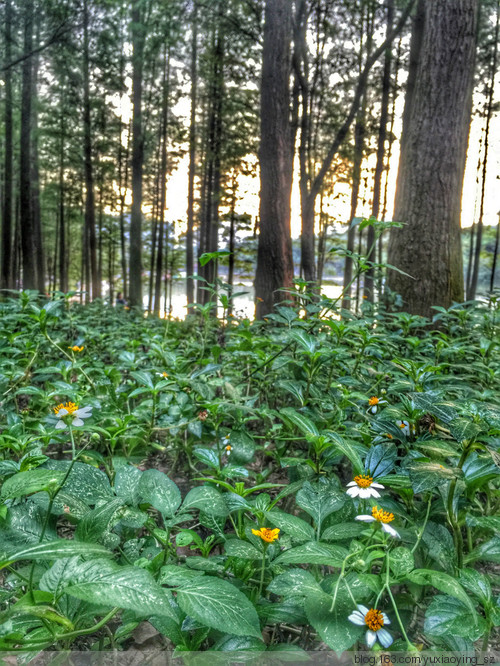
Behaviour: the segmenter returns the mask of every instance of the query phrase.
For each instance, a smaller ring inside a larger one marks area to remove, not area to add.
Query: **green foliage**
[[[0,303],[0,391],[3,395],[0,440],[0,564],[3,576],[0,597],[0,649],[35,653],[44,648],[68,648],[86,635],[94,647],[128,646],[137,623],[146,620],[179,650],[276,651],[306,626],[314,647],[322,641],[339,653],[365,641],[365,628],[351,620],[358,605],[386,612],[396,647],[409,649],[424,635],[426,647],[485,645],[500,616],[496,578],[488,565],[500,563],[499,512],[500,419],[497,407],[499,393],[498,314],[494,307],[462,306],[439,313],[439,329],[391,313],[342,322],[319,311],[305,322],[292,307],[279,307],[266,324],[234,321],[221,332],[218,323],[208,320],[201,331],[194,319],[166,324],[94,305],[82,309],[65,300],[53,300],[41,306],[22,294],[20,300]],[[92,409],[92,416],[75,426],[71,413],[57,420],[53,408],[70,403]],[[78,335],[84,350],[69,356],[64,352]],[[423,611],[410,623],[408,611],[415,606]]]

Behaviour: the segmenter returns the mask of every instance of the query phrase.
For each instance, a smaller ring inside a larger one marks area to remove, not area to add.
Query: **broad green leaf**
[[[460,571],[459,580],[461,584],[467,591],[475,596],[482,604],[486,604],[490,602],[492,597],[492,592],[490,583],[487,577],[483,574],[473,569],[465,568]]]
[[[284,408],[279,411],[279,417],[286,422],[290,422],[300,430],[303,435],[308,435],[319,436],[319,432],[315,424],[306,416],[292,408]]]
[[[228,539],[224,545],[224,550],[228,556],[251,560],[262,560],[263,556],[263,553],[258,551],[253,545],[245,541],[238,539]]]
[[[75,532],[74,538],[79,541],[83,541],[95,543],[99,542],[105,533],[109,532],[112,528],[121,518],[123,513],[124,503],[122,499],[118,498],[114,498],[102,504],[86,514],[81,520]]]
[[[266,650],[266,646],[262,641],[255,637],[245,636],[240,637],[236,636],[224,635],[212,646],[211,651],[230,652],[238,652],[238,661],[246,662],[245,655],[246,652],[261,652]],[[221,662],[227,664],[227,658]]]
[[[364,465],[366,473],[375,478],[384,476],[391,472],[394,467],[395,461],[397,457],[397,448],[393,445],[379,444],[370,448],[366,457]]]
[[[350,648],[363,635],[363,628],[354,624],[347,619],[354,609],[352,602],[349,604],[336,602],[333,606],[333,596],[324,593],[315,591],[306,596],[305,609],[308,620],[326,644],[338,654]]]
[[[103,576],[113,572],[119,569],[119,565],[112,560],[100,558],[84,561],[78,556],[74,556],[69,558],[57,560],[43,575],[40,581],[40,589],[52,593],[55,599],[59,598],[68,585],[88,579],[94,581]]]
[[[137,468],[131,465],[121,465],[116,471],[114,482],[114,487],[116,495],[121,498],[126,502],[134,505],[138,503],[140,499],[138,491],[138,488],[141,476],[143,472]]]
[[[499,564],[500,562],[500,536],[494,536],[489,540],[482,543],[469,554],[465,558],[467,562],[479,560],[484,561],[493,562]]]
[[[93,505],[100,499],[106,499],[112,497],[113,493],[107,476],[104,472],[89,464],[75,462],[64,485],[64,492],[89,505]],[[67,471],[71,463],[65,460],[50,460],[43,465],[46,469]]]
[[[175,565],[166,565],[161,568],[159,581],[158,582],[163,585],[167,585],[177,587],[192,581],[204,575],[204,572],[186,568],[185,566]]]
[[[325,518],[342,507],[346,501],[346,494],[330,483],[318,483],[313,486],[308,482],[305,482],[302,488],[297,494],[296,499],[298,506],[311,515],[316,525],[318,535],[321,531],[321,525]]]
[[[356,538],[366,529],[366,525],[362,524],[359,522],[348,522],[346,523],[341,523],[328,527],[321,536],[322,541],[336,541]]]
[[[285,623],[295,625],[302,625],[307,624],[307,619],[304,610],[304,602],[296,599],[288,599],[278,603],[274,603],[260,604],[257,608],[258,614],[264,624],[268,624]]]
[[[456,408],[454,404],[444,401],[430,391],[426,393],[411,393],[409,396],[413,402],[416,408],[420,409],[436,417],[441,421],[447,424],[457,418]]]
[[[199,486],[191,489],[185,498],[181,508],[182,511],[186,511],[192,508],[197,508],[209,514],[223,517],[228,515],[228,509],[220,492],[216,489],[210,486]]]
[[[414,569],[414,558],[412,553],[408,548],[402,547],[395,547],[390,553],[390,568],[396,577],[400,577],[404,576]]]
[[[424,631],[432,636],[457,636],[469,639],[473,641],[477,640],[483,633],[486,627],[486,623],[476,612],[472,612],[469,606],[457,599],[449,596],[444,596],[438,595],[433,598],[425,614]]]
[[[479,424],[475,423],[469,419],[460,417],[455,419],[449,423],[449,428],[452,435],[455,440],[460,443],[473,440],[477,437],[478,434],[482,432],[483,428]]]
[[[414,460],[407,465],[414,493],[420,493],[437,487],[443,483],[456,477],[456,470],[445,467],[439,463]]]
[[[248,463],[253,459],[255,452],[255,443],[252,437],[246,432],[242,430],[233,430],[230,435],[231,455],[231,460],[240,463]]]
[[[65,593],[88,602],[109,607],[116,606],[120,608],[131,610],[141,615],[147,616],[154,615],[164,615],[173,619],[178,620],[172,605],[170,592],[158,585],[151,574],[147,570],[136,567],[123,567],[116,571],[105,574],[95,581],[88,579],[66,588]]]
[[[272,511],[267,513],[266,516],[273,526],[278,528],[286,534],[299,541],[310,541],[315,539],[315,531],[311,526],[303,520],[297,517],[275,509]]]
[[[152,390],[154,389],[153,381],[151,376],[149,373],[142,371],[131,371],[131,376],[133,376],[139,384],[142,384]]]
[[[340,567],[348,552],[346,549],[339,546],[317,542],[309,542],[299,546],[295,547],[285,551],[278,556],[272,563],[272,567],[287,564],[321,564],[336,567]]]
[[[205,625],[223,632],[241,636],[250,636],[261,637],[259,621],[255,608],[246,596],[239,590],[228,582],[217,578],[203,577],[185,585],[177,590],[177,602],[182,610],[197,621]]]
[[[1,491],[1,499],[8,499],[16,498],[32,494],[37,492],[44,491],[51,493],[55,492],[64,480],[65,473],[61,471],[42,469],[34,469],[27,471],[17,473],[6,480],[3,485]]]
[[[416,569],[406,574],[406,578],[412,582],[421,585],[431,585],[440,591],[459,600],[463,604],[468,607],[470,612],[474,613],[475,609],[468,595],[456,578],[443,572],[424,569]]]
[[[51,560],[70,557],[76,555],[100,557],[113,556],[108,550],[97,544],[72,541],[66,541],[61,539],[47,543],[44,542],[26,547],[18,550],[0,550],[0,569],[17,561],[32,560]]]
[[[361,473],[364,468],[360,455],[353,443],[337,434],[329,431],[324,434],[328,437],[328,439],[334,442],[334,449],[346,456],[353,466],[353,473]]]
[[[448,530],[442,525],[429,521],[423,534],[422,540],[428,549],[429,557],[438,563],[445,570],[452,572],[456,561],[456,554],[452,537]]]
[[[150,504],[156,509],[168,517],[173,516],[181,503],[181,495],[179,490],[175,483],[168,478],[168,476],[156,469],[151,469],[144,471],[138,485],[138,492],[142,500]]]
[[[312,574],[305,570],[296,568],[298,569],[291,569],[275,577],[267,587],[268,591],[280,596],[306,596],[313,591],[320,591],[319,583],[315,579]]]

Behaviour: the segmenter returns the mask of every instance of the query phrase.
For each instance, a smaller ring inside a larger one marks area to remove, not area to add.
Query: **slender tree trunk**
[[[34,233],[36,260],[36,271],[37,289],[42,295],[45,291],[45,262],[42,229],[40,198],[39,171],[38,138],[38,101],[37,86],[39,66],[39,53],[33,56],[32,89],[32,127],[31,138],[32,142],[31,163],[31,174],[32,218]],[[40,16],[37,14],[36,23],[35,49],[38,45],[40,32]]]
[[[64,81],[61,85],[60,102],[60,124],[59,131],[60,135],[59,160],[59,256],[59,289],[66,294],[68,290],[67,260],[66,247],[65,193],[64,173],[65,165],[65,118],[64,111]]]
[[[489,77],[489,89],[486,114],[486,121],[484,139],[484,158],[482,168],[482,178],[480,202],[480,208],[477,226],[477,232],[474,261],[471,279],[470,289],[467,293],[467,300],[475,300],[478,281],[482,241],[485,194],[489,149],[490,131],[490,127],[494,109],[494,95],[495,79],[497,70],[499,28],[499,19],[500,13],[497,4],[497,14],[492,59],[491,58]]]
[[[385,146],[389,113],[391,78],[391,69],[392,49],[389,45],[385,53],[382,83],[381,108],[378,135],[376,163],[374,177],[372,215],[375,219],[379,219],[382,177],[385,159]],[[365,274],[364,296],[369,302],[374,303],[374,269],[372,265]],[[375,230],[373,226],[368,226],[367,245],[368,251],[367,258],[368,262],[376,262]],[[394,16],[394,0],[387,0],[386,32],[388,36],[392,31]]]
[[[499,221],[497,222],[495,238],[495,243],[493,259],[491,274],[490,279],[490,292],[491,294],[494,290],[495,276],[496,270],[498,253],[500,240],[500,213],[499,216]]]
[[[142,308],[142,254],[141,250],[142,238],[142,176],[144,153],[142,122],[142,84],[145,35],[145,27],[141,21],[141,0],[133,0],[132,10],[131,14],[133,51],[132,62],[133,66],[132,79],[133,114],[132,125],[133,129],[132,144],[132,200],[130,234],[130,261],[129,298],[131,306]]]
[[[290,203],[293,168],[293,155],[290,144],[290,92],[289,88],[291,27],[291,3],[287,0],[266,0],[261,88],[261,129],[260,164],[261,191],[260,202],[260,228],[255,285],[256,315],[259,320],[272,311],[275,304],[290,296],[284,292],[292,289],[294,272],[290,226]]]
[[[32,90],[32,59],[31,55],[33,48],[33,0],[26,0],[24,7],[24,49],[25,59],[22,65],[21,118],[20,151],[20,217],[23,279],[23,289],[37,289],[36,268],[36,248],[32,210],[31,157]]]
[[[3,204],[1,269],[0,278],[0,289],[13,289],[13,254],[12,233],[13,221],[12,217],[13,203],[13,113],[12,90],[12,71],[9,66],[4,72],[4,129],[5,133],[4,158],[4,181]],[[4,33],[5,43],[4,60],[7,65],[12,59],[12,9],[11,0],[5,0]]]
[[[192,35],[191,46],[191,84],[190,103],[189,154],[188,191],[187,225],[186,244],[186,284],[187,302],[189,307],[194,301],[194,282],[192,278],[194,271],[194,186],[196,163],[196,117],[197,95],[197,49],[198,33],[197,0],[193,0],[193,4],[191,24]]]
[[[85,206],[86,246],[88,254],[90,279],[87,283],[86,301],[101,297],[101,291],[98,273],[97,258],[97,247],[95,223],[95,207],[92,153],[92,135],[90,101],[90,73],[89,50],[89,15],[88,0],[83,0],[83,30],[84,34],[83,45],[83,130],[85,185],[86,189]]]
[[[120,185],[120,209],[119,218],[120,236],[121,258],[122,283],[124,299],[128,298],[128,292],[127,288],[128,282],[126,241],[125,234],[125,204],[126,194],[128,187],[128,176],[129,170],[128,165],[130,141],[130,125],[127,132],[127,139],[125,151],[125,155],[123,157],[123,149],[120,142],[119,159],[120,169],[119,173]],[[123,174],[123,169],[125,173]]]
[[[233,310],[233,302],[232,297],[234,289],[235,248],[236,224],[236,206],[238,186],[236,172],[234,170],[231,185],[230,216],[229,244],[228,277],[228,281],[229,289],[228,294],[229,300],[228,315],[232,314]]]
[[[388,277],[388,287],[402,296],[405,308],[412,314],[432,316],[432,305],[449,307],[453,301],[463,301],[463,282],[460,231],[461,196],[471,112],[476,32],[477,0],[440,0],[425,3],[425,23],[423,39],[409,116],[404,127],[395,204],[395,219],[404,223],[404,228],[391,231],[388,261],[412,277],[390,270]]]
[[[158,317],[160,313],[161,290],[164,253],[163,249],[165,218],[166,192],[166,182],[168,166],[167,159],[168,119],[170,80],[170,41],[165,56],[162,108],[162,126],[161,149],[160,190],[160,210],[159,237],[156,268],[155,294],[154,305],[154,312]],[[168,268],[168,261],[165,261],[165,267]]]

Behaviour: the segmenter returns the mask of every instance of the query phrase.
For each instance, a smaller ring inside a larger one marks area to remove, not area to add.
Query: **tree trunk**
[[[38,103],[37,86],[39,66],[39,53],[33,56],[32,87],[32,126],[31,139],[32,143],[31,162],[31,185],[32,207],[32,219],[34,234],[36,261],[36,273],[37,289],[41,294],[45,293],[45,263],[42,230],[40,198],[38,140]],[[40,36],[40,17],[37,13],[36,25],[35,50],[38,45]]]
[[[65,155],[65,115],[63,111],[64,107],[64,81],[61,85],[60,104],[60,129],[59,166],[59,247],[59,289],[65,293],[68,291],[68,284],[67,263],[66,242],[65,211],[65,185],[64,181]]]
[[[36,247],[33,223],[32,209],[31,164],[31,132],[32,110],[32,59],[31,55],[33,48],[33,0],[26,0],[24,14],[24,52],[25,58],[22,67],[21,116],[20,149],[20,218],[23,276],[23,289],[37,289],[36,268]]]
[[[84,33],[83,46],[83,129],[85,186],[86,190],[85,201],[85,210],[86,244],[87,262],[89,261],[89,269],[87,271],[87,287],[86,302],[92,299],[101,297],[101,293],[97,263],[97,247],[95,223],[95,208],[92,155],[92,134],[90,104],[90,73],[89,50],[89,17],[88,0],[83,1],[83,29]],[[90,282],[88,279],[90,271]]]
[[[289,89],[291,26],[291,3],[287,0],[266,0],[261,88],[261,128],[260,167],[261,190],[260,203],[260,231],[258,245],[255,293],[257,303],[256,316],[261,319],[273,310],[273,306],[288,297],[283,290],[292,290],[294,272],[290,225],[290,203],[293,167],[293,156],[290,144],[290,93]]]
[[[448,307],[455,301],[463,301],[463,284],[460,227],[461,196],[471,111],[477,7],[477,0],[437,0],[425,3],[425,27],[410,111],[403,133],[395,206],[395,219],[404,223],[404,228],[392,230],[389,246],[389,262],[413,277],[409,277],[391,270],[388,277],[389,289],[401,294],[405,309],[414,314],[432,316],[432,305]]]
[[[9,66],[4,72],[4,129],[5,133],[4,156],[4,181],[3,204],[1,269],[0,278],[0,289],[13,289],[13,256],[12,233],[13,221],[12,217],[13,201],[13,112],[12,89],[12,72]],[[12,9],[11,0],[6,0],[5,4],[4,23],[5,47],[4,56],[6,65],[12,61]]]
[[[380,208],[382,175],[384,170],[385,150],[389,112],[392,49],[389,45],[385,53],[382,83],[381,108],[378,134],[376,163],[374,177],[372,215],[378,221]],[[372,265],[365,274],[364,296],[369,302],[374,303],[374,269]],[[367,237],[367,261],[376,262],[375,231],[374,226],[369,226]],[[394,0],[388,0],[387,7],[386,30],[388,36],[392,30],[394,15]]]
[[[187,302],[189,307],[194,301],[194,282],[192,278],[194,271],[194,186],[196,163],[196,117],[197,95],[197,47],[198,35],[197,0],[193,0],[193,6],[191,24],[192,33],[191,48],[191,84],[190,103],[189,154],[188,191],[187,225],[186,244],[186,274],[187,278],[186,285]]]
[[[470,287],[467,292],[467,300],[473,300],[476,296],[480,263],[480,257],[482,246],[482,240],[484,209],[486,182],[488,159],[491,121],[494,109],[494,95],[495,79],[497,71],[498,46],[499,30],[499,19],[500,13],[497,6],[497,14],[492,59],[491,59],[489,75],[489,86],[484,139],[484,158],[482,168],[482,178],[480,204],[480,208],[477,226],[475,253],[472,273]]]
[[[144,153],[142,126],[142,82],[145,35],[145,27],[141,22],[141,0],[134,0],[131,11],[133,52],[132,61],[133,68],[132,80],[133,113],[132,126],[133,130],[132,143],[132,200],[130,234],[130,254],[129,299],[131,306],[142,308],[142,255],[141,251],[142,239],[142,176]]]

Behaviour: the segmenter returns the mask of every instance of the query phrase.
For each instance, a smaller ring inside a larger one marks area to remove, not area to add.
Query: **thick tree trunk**
[[[13,289],[13,248],[12,243],[13,221],[12,217],[13,207],[13,112],[12,89],[12,72],[9,66],[4,72],[4,132],[4,181],[2,231],[2,248],[0,282],[0,289]],[[5,46],[4,57],[6,65],[12,61],[12,9],[11,0],[5,0],[4,28]]]
[[[20,151],[20,218],[23,276],[23,289],[37,289],[36,268],[36,244],[33,224],[32,205],[31,164],[31,133],[32,111],[32,59],[29,55],[33,49],[33,0],[27,0],[25,4],[24,19],[24,52],[25,58],[22,67],[21,116]]]
[[[294,272],[290,226],[290,204],[293,162],[293,156],[290,144],[290,93],[289,89],[291,24],[291,3],[287,0],[266,0],[261,91],[261,132],[260,161],[261,194],[260,199],[260,228],[255,285],[255,293],[257,304],[256,315],[259,320],[272,311],[275,304],[288,297],[283,291],[292,289]]]
[[[395,204],[395,220],[405,222],[404,228],[391,231],[388,261],[413,277],[408,277],[395,271],[389,271],[388,282],[390,289],[401,294],[405,309],[414,314],[431,316],[433,305],[449,307],[453,301],[463,301],[462,259],[460,241],[460,217],[462,188],[470,120],[476,31],[477,0],[437,0],[425,3],[425,27],[410,111],[404,131]]]
[[[133,130],[132,143],[132,200],[130,234],[130,256],[129,297],[131,306],[142,307],[142,254],[141,250],[142,242],[142,176],[144,153],[142,125],[142,86],[143,60],[145,36],[145,29],[141,22],[141,0],[134,0],[131,13],[132,27],[133,55],[132,59],[133,63],[132,84],[133,110],[132,126]]]
[[[191,84],[190,103],[189,154],[188,191],[187,225],[186,244],[186,290],[188,306],[194,302],[194,282],[192,278],[194,271],[194,184],[196,164],[196,117],[197,95],[197,49],[198,33],[197,0],[193,0],[193,6],[191,23],[192,27],[191,54]]]

